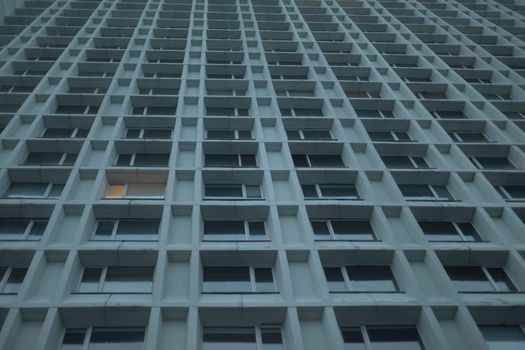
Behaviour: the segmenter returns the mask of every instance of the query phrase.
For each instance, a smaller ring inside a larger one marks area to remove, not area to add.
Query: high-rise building
[[[2,0],[0,46],[0,350],[345,350],[525,350],[525,2],[516,0]]]

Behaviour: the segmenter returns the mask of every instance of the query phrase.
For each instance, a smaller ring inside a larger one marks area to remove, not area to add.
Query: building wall
[[[7,268],[0,277],[0,293],[8,284],[13,269],[28,268],[17,292],[0,294],[0,349],[59,349],[66,329],[115,326],[144,327],[146,349],[202,349],[203,326],[280,326],[285,349],[345,349],[340,327],[415,326],[426,349],[490,349],[478,325],[525,325],[525,211],[523,189],[525,176],[524,37],[525,7],[508,1],[483,0],[303,1],[280,0],[192,1],[59,0],[26,2],[13,11],[11,3],[3,2],[4,25],[0,27],[0,240],[0,267]],[[203,267],[229,265],[273,268],[274,292],[204,293]],[[85,267],[108,267],[155,267],[150,293],[105,293],[101,284],[97,293],[78,292]],[[389,266],[398,290],[358,291],[345,274],[347,292],[333,292],[325,276],[324,267]],[[505,293],[491,276],[492,291],[458,292],[445,267],[482,267],[486,278],[493,267],[502,269],[516,289]],[[254,235],[219,241],[205,234],[205,222],[240,221]],[[237,166],[209,166],[207,156],[218,154],[248,154],[256,158],[237,158]],[[222,185],[243,185],[241,198],[213,197],[206,193]],[[428,225],[449,224],[459,233],[440,239],[430,235]],[[159,223],[156,236],[130,240],[147,220]],[[17,236],[3,230],[15,219],[29,225]],[[238,130],[232,139],[214,139],[209,132],[216,129]],[[368,222],[375,239],[359,239],[354,230]],[[348,221],[355,235],[338,235],[336,224]],[[331,221],[328,235],[316,234],[315,223]],[[259,237],[248,223],[263,223],[266,234]],[[126,220],[143,220],[128,227],[128,237],[120,231]],[[143,129],[172,130],[164,138]],[[120,220],[105,234],[100,227],[112,220]],[[259,185],[260,199],[246,194]],[[341,196],[343,190],[355,190],[356,196]],[[347,186],[330,191],[326,184]],[[317,198],[307,198],[307,191],[315,191]],[[38,187],[26,183],[55,184]]]

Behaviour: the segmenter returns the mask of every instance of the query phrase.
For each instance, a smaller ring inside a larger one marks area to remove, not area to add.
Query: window
[[[170,139],[172,134],[172,129],[162,128],[128,128],[125,133],[124,138],[129,139]]]
[[[19,219],[0,219],[0,240],[40,240],[44,232],[48,222],[47,220],[35,219],[29,219],[21,218]]]
[[[502,268],[489,268],[478,266],[446,266],[445,268],[449,276],[456,288],[458,292],[515,292],[518,290]]]
[[[394,114],[391,111],[387,110],[371,110],[359,109],[355,109],[356,115],[360,118],[395,118]]]
[[[249,109],[247,108],[222,107],[206,107],[206,115],[209,116],[232,116],[230,117],[239,116],[249,116]]]
[[[58,198],[61,194],[64,186],[63,184],[41,183],[17,182],[13,182],[6,193],[5,196],[9,198]]]
[[[525,332],[523,326],[517,325],[481,325],[479,328],[490,350],[520,350],[525,348]]]
[[[23,164],[23,165],[34,166],[71,166],[74,164],[78,154],[74,153],[66,153],[44,152],[30,152],[27,157]]]
[[[134,327],[93,327],[89,328],[67,328],[63,338],[60,350],[80,350],[84,349],[95,350],[119,350],[123,349],[130,350],[144,350],[144,345],[145,329]]]
[[[313,155],[303,154],[292,154],[292,157],[295,167],[314,167],[325,168],[344,167],[345,165],[340,155],[320,154]]]
[[[424,350],[425,348],[415,327],[407,326],[394,326],[390,327],[382,326],[366,326],[361,327],[345,327],[341,328],[342,337],[345,345],[345,349],[352,350]]]
[[[116,164],[116,166],[123,166],[146,167],[164,167],[168,165],[170,153],[137,153],[135,154],[119,154]]]
[[[434,116],[439,119],[465,119],[468,117],[461,111],[433,111]]]
[[[11,267],[0,266],[0,294],[17,294],[20,289],[27,271],[27,268]]]
[[[263,326],[257,327],[203,327],[203,342],[202,350],[216,350],[220,349],[239,350],[256,350],[260,349],[267,350],[284,350],[284,345],[281,332],[281,328],[277,326]]]
[[[112,184],[108,185],[105,197],[107,199],[164,199],[165,184],[161,184],[131,183],[126,184]]]
[[[368,220],[326,220],[328,221],[310,220],[316,240],[338,240],[361,241],[372,241],[376,240],[375,233]]]
[[[451,138],[455,141],[457,142],[468,143],[485,143],[489,142],[489,141],[485,135],[481,132],[471,131],[457,131],[455,132],[450,132],[448,133]]]
[[[90,130],[89,128],[57,128],[51,127],[53,128],[46,128],[43,133],[41,137],[44,138],[85,138],[88,134]]]
[[[288,139],[293,140],[334,140],[329,130],[315,129],[310,130],[287,130],[286,132]]]
[[[272,268],[268,267],[229,266],[203,266],[203,293],[273,293],[275,290]]]
[[[428,164],[423,157],[405,156],[381,156],[382,160],[385,164],[387,168],[392,169],[428,169],[430,168]]]
[[[305,199],[342,199],[353,200],[360,199],[355,185],[351,184],[314,184],[312,185],[301,185],[301,186]]]
[[[256,158],[255,154],[205,154],[205,167],[226,167],[230,168],[247,167],[256,167],[257,165]]]
[[[154,267],[134,266],[107,266],[105,267],[86,267],[84,269],[78,290],[78,293],[151,293],[153,275]]]
[[[223,198],[226,199],[230,198],[241,199],[262,199],[261,189],[259,185],[233,184],[205,184],[205,199],[219,199]]]
[[[257,240],[267,240],[264,221],[204,221],[204,240],[221,241]]]
[[[496,189],[505,200],[510,201],[524,201],[525,199],[525,185],[503,185],[496,187]]]
[[[503,157],[488,157],[485,156],[481,157],[470,157],[471,162],[479,169],[498,170],[515,170],[516,168],[507,158]]]
[[[81,105],[58,105],[55,111],[56,114],[95,114],[98,112],[99,106]]]
[[[421,201],[453,201],[454,199],[446,187],[447,186],[439,186],[423,184],[398,184],[401,191],[406,200]]]
[[[295,107],[293,108],[281,108],[280,111],[282,115],[282,116],[299,117],[323,117],[324,115],[322,109],[318,108],[301,108]]]
[[[174,116],[176,113],[176,105],[175,107],[169,106],[146,106],[142,107],[133,107],[132,112],[133,115],[169,115]]]
[[[382,266],[371,265],[367,266],[354,266],[332,267],[324,267],[324,270],[330,292],[400,292],[396,282],[389,266]]]
[[[444,222],[418,222],[425,235],[429,241],[448,241],[452,242],[457,241],[476,242],[481,241],[480,236],[472,224],[468,223]]]
[[[93,238],[95,240],[118,240],[141,241],[157,240],[159,221],[155,220],[142,219],[128,219],[112,220],[106,219],[97,221],[95,232]]]
[[[413,142],[413,141],[406,131],[368,131],[369,136],[373,141],[384,142]]]
[[[207,129],[206,135],[208,140],[252,140],[252,134],[251,130],[245,129]]]

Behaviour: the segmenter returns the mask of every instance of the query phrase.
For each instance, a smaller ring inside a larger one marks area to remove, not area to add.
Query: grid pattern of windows
[[[370,350],[472,349],[523,348],[525,314],[525,4],[520,0],[0,0],[0,283],[0,349],[71,350],[139,349]]]

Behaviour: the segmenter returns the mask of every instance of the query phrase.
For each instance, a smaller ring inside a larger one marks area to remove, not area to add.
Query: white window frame
[[[355,184],[305,184],[307,185],[314,186],[317,196],[317,198],[310,198],[305,197],[306,200],[362,200],[362,198],[360,197],[356,187]],[[331,185],[346,186],[350,187],[351,186],[356,190],[357,194],[356,196],[341,196],[331,197],[325,196],[323,195],[321,187],[327,185]]]
[[[93,331],[93,328],[99,328],[97,327],[91,326],[89,327],[69,327],[72,328],[76,328],[80,330],[81,329],[85,330],[83,344],[82,342],[81,350],[88,350],[91,343],[91,339]],[[100,327],[109,329],[114,328],[123,328],[139,330],[140,329],[144,331],[144,334],[146,334],[146,327],[128,327],[110,326],[106,327]],[[68,328],[66,328],[62,336],[60,343],[60,347],[59,349],[62,347],[63,343]],[[143,350],[144,348],[145,350],[145,339],[143,340],[144,346]]]
[[[250,328],[254,329],[255,339],[255,345],[257,350],[264,350],[264,345],[262,341],[262,337],[263,329],[270,329],[274,330],[277,329],[280,331],[282,343],[282,349],[288,349],[287,344],[285,338],[282,333],[282,325],[262,325],[260,326],[248,326],[234,327],[233,328],[246,328]],[[204,335],[204,328],[231,328],[232,327],[219,325],[217,326],[208,326],[204,325],[202,331],[201,344],[203,347],[204,343],[202,338]]]
[[[361,333],[366,350],[367,349],[373,349],[373,344],[371,339],[368,333],[367,326],[368,325],[361,325],[363,326],[347,327],[341,327],[340,331],[342,336],[342,331],[348,329],[358,329]],[[419,342],[423,343],[423,340],[419,331],[419,329],[417,329],[416,325],[390,325],[388,326],[381,326],[379,327],[384,327],[385,329],[406,328],[415,328],[418,334]],[[373,325],[369,325],[373,327],[375,326]],[[427,349],[424,346],[423,349]]]
[[[105,265],[103,266],[82,266],[82,272],[76,288],[74,294],[134,294],[153,294],[153,286],[155,271],[155,266],[129,266]],[[151,290],[148,292],[129,292],[124,291],[118,292],[107,292],[103,291],[104,285],[106,282],[108,272],[108,268],[113,268],[131,267],[129,268],[136,267],[144,267],[153,268],[153,272],[151,276]],[[102,269],[98,282],[97,281],[98,286],[97,291],[93,292],[81,292],[80,289],[82,282],[84,272],[86,268],[91,268]]]
[[[207,200],[263,200],[264,198],[262,189],[260,185],[250,185],[246,184],[242,183],[244,184],[204,184],[204,199]],[[236,185],[241,186],[242,194],[242,196],[240,197],[231,196],[227,197],[223,196],[218,197],[212,196],[207,196],[206,193],[206,186],[210,186],[208,185],[215,186],[227,186]],[[247,192],[247,186],[255,186],[259,187],[260,197],[248,197]]]
[[[31,198],[38,199],[58,198],[61,197],[49,197],[50,192],[52,191],[52,187],[55,185],[54,183],[48,183],[46,189],[42,195],[41,196],[31,195],[19,195],[12,197],[8,195],[7,194],[6,198],[19,199]],[[64,184],[56,184],[57,185],[62,185],[64,189]],[[19,182],[13,182],[16,183],[21,183]],[[63,188],[62,191],[63,193]]]
[[[108,184],[105,194],[103,198],[103,199],[108,200],[161,200],[165,199],[165,195],[161,195],[157,196],[156,195],[142,196],[128,196],[129,184],[130,186],[129,182],[124,184]],[[115,197],[107,195],[109,190],[111,186],[124,186],[123,189],[123,193],[121,197],[119,197],[115,196]],[[165,185],[164,187],[164,192],[165,190]],[[154,185],[156,184],[152,184],[150,185]],[[163,184],[158,184],[161,185]]]
[[[27,219],[25,220],[29,220],[29,222],[26,227],[23,234],[18,238],[18,235],[16,240],[28,240],[28,239],[30,233],[33,227],[37,221],[43,221],[48,222],[48,220],[42,219]],[[4,218],[0,221],[8,220],[7,221],[11,220],[13,221],[20,220],[24,220],[24,218],[20,218],[12,219],[8,218]],[[0,234],[0,241],[5,241],[11,239],[3,238]],[[42,238],[40,236],[40,239],[36,240],[29,240],[30,241],[38,241]],[[14,238],[14,235],[10,237]],[[44,235],[45,231],[45,229],[43,233]]]
[[[127,138],[127,137],[129,130],[139,130],[139,135],[136,139],[145,139],[144,134],[146,130],[153,130],[157,129],[162,130],[166,130],[170,132],[170,136],[166,139],[150,139],[153,140],[167,140],[172,137],[173,131],[173,129],[169,128],[149,128],[131,127],[127,127],[125,132],[122,138],[125,139],[134,139],[132,138]]]
[[[231,241],[235,242],[242,241],[265,241],[269,240],[267,228],[265,221],[256,221],[242,220],[244,228],[244,233],[238,237],[244,237],[243,239],[227,240],[208,239],[205,237],[209,237],[222,236],[215,234],[207,234],[203,232],[203,241],[207,241],[212,242],[222,241],[226,242]],[[250,223],[262,223],[264,230],[264,235],[252,235],[250,228]],[[251,237],[259,237],[262,239],[253,238]],[[216,220],[208,220],[211,221],[218,221]],[[240,220],[232,220],[235,221],[242,221]]]
[[[108,241],[121,241],[116,239],[118,228],[122,219],[108,219],[100,218],[102,219],[97,219],[97,221],[92,234],[90,240],[95,241],[103,241],[101,242]],[[96,235],[100,221],[113,221],[113,226],[111,234],[107,237],[111,237],[110,238],[106,239],[98,239],[97,240]],[[148,234],[148,236],[152,236],[152,238],[157,237],[157,239],[159,234],[157,230],[157,233],[153,234]],[[143,219],[146,221],[155,221],[152,219]],[[146,241],[155,241],[155,239],[151,239],[153,240],[143,240]],[[139,219],[132,219],[135,220],[141,220]],[[144,236],[147,234],[143,234]],[[129,241],[131,240],[127,240],[125,241]]]
[[[76,138],[76,136],[81,128],[82,129],[84,128],[75,127],[77,128],[70,128],[71,132],[69,136],[66,138]],[[46,127],[42,132],[39,137],[40,138],[48,138],[44,136],[47,130],[50,129],[54,129],[52,128]],[[66,129],[68,128],[64,128],[62,129]]]
[[[370,240],[355,240],[341,239],[337,238],[337,234],[334,229],[332,225],[332,221],[338,221],[336,220],[318,220],[314,219],[309,221],[314,222],[322,222],[326,223],[328,229],[330,240],[331,241],[340,241],[371,242],[375,242],[379,241],[371,224],[370,225],[372,228],[372,233],[371,231],[372,239]],[[340,221],[366,221],[368,220],[352,219],[344,219]],[[322,239],[317,239],[316,237],[321,235],[315,234],[315,230],[314,232],[314,240],[317,241],[327,241]],[[368,221],[370,224],[369,220]]]
[[[225,266],[202,266],[205,267],[212,267],[235,268],[248,268],[249,270],[250,287],[250,291],[244,292],[208,292],[204,291],[204,272],[202,278],[201,288],[202,294],[267,294],[276,293],[277,291],[276,285],[274,268],[271,266],[266,266],[258,267],[243,265],[229,265]],[[257,290],[257,283],[255,273],[255,268],[266,268],[271,270],[272,278],[273,290],[271,291],[262,292]]]
[[[443,187],[445,187],[452,197],[452,199],[440,197],[435,190],[433,185],[425,184],[423,185],[425,185],[429,188],[433,196],[432,197],[426,196],[419,196],[415,197],[407,196],[402,195],[406,201],[446,201],[448,202],[452,201],[456,201],[448,189],[444,184]],[[400,184],[403,185],[411,185],[409,184]]]
[[[364,293],[403,293],[399,286],[394,274],[390,266],[388,265],[369,265],[374,266],[387,267],[390,271],[392,275],[394,285],[396,289],[395,291],[359,291],[361,290],[354,291],[354,288],[352,286],[351,280],[348,273],[346,264],[342,266],[326,266],[329,268],[339,268],[342,274],[344,282],[346,286],[346,291],[341,293],[349,292]],[[329,290],[330,293],[339,293],[337,292],[333,292]],[[360,266],[358,265],[348,265],[351,266]],[[325,278],[326,280],[326,275]]]
[[[302,140],[315,141],[327,141],[334,140],[334,138],[330,129],[293,129],[291,130],[286,130],[289,131],[295,131],[299,133],[299,139],[291,139],[289,140],[296,141]],[[329,136],[329,138],[322,138],[324,139],[316,138],[309,138],[305,137],[304,132],[305,131],[318,131],[327,132]]]

